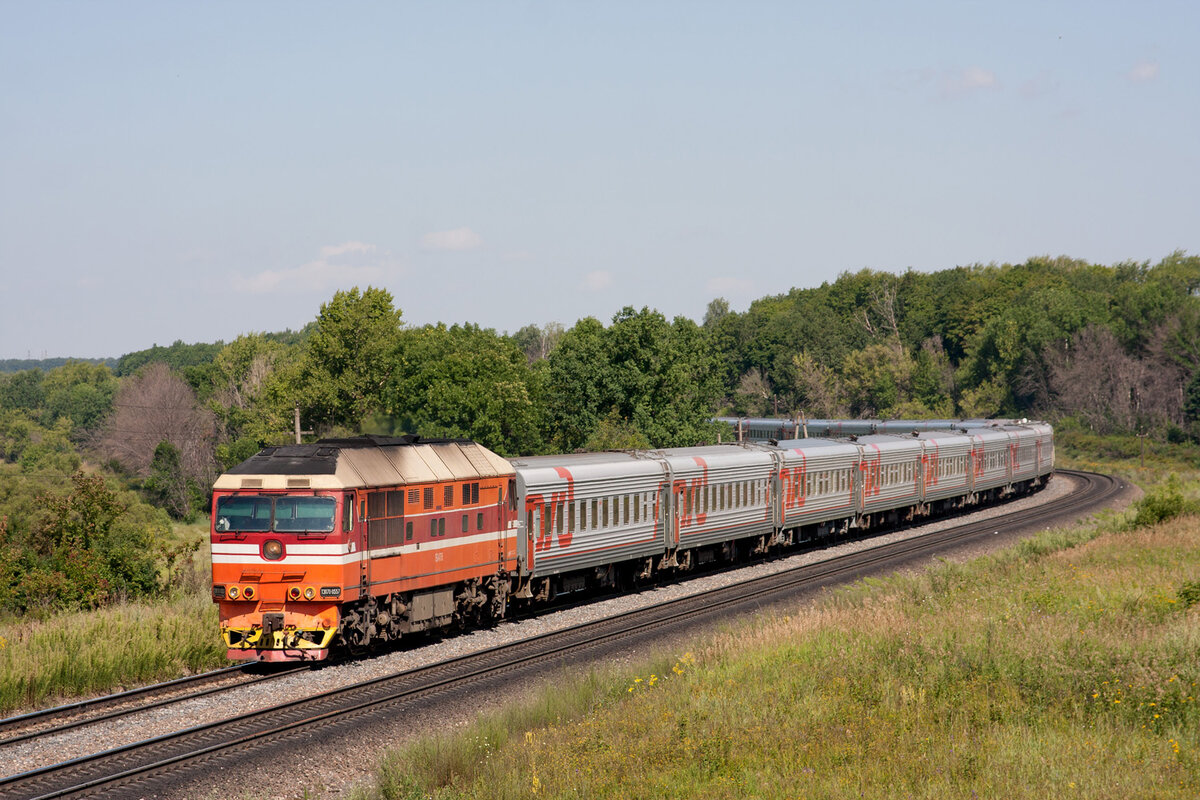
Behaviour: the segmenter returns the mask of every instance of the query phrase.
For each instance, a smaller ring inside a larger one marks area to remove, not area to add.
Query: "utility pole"
[[[295,443],[300,445],[302,442],[302,434],[307,435],[311,435],[315,432],[312,430],[301,430],[300,415],[300,410],[298,404],[294,408],[294,421]]]

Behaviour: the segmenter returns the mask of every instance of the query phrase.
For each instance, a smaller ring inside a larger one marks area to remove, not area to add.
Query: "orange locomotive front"
[[[471,441],[425,440],[408,436],[324,440],[316,444],[267,448],[220,477],[214,487],[212,537],[213,597],[220,607],[221,632],[231,659],[283,660],[324,659],[333,645],[364,646],[422,629],[503,616],[516,564],[516,527],[510,507],[513,471],[508,462]]]

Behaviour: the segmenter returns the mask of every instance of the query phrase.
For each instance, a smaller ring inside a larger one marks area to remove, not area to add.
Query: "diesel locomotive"
[[[1054,469],[1053,430],[1045,423],[983,422],[939,431],[911,422],[903,434],[870,432],[846,439],[802,438],[746,441],[710,446],[504,459],[473,441],[369,436],[266,448],[216,480],[212,511],[212,596],[220,610],[220,631],[231,659],[277,661],[325,659],[333,647],[359,649],[430,628],[485,625],[504,617],[512,603],[534,603],[589,588],[632,585],[663,572],[689,570],[706,563],[767,554],[831,535],[863,532],[1040,488]],[[891,421],[888,429],[902,430],[903,421]]]

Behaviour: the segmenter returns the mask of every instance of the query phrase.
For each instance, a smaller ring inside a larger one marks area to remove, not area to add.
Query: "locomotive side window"
[[[461,523],[461,532],[466,534],[469,530],[469,514],[462,514]]]
[[[407,521],[405,524],[405,541],[411,541],[413,537],[413,525],[412,521]]]
[[[353,525],[353,498],[347,497],[343,503],[342,526],[342,532],[348,532],[352,531]]]
[[[482,530],[484,522],[484,516],[482,512],[478,512],[476,520],[476,530]]]

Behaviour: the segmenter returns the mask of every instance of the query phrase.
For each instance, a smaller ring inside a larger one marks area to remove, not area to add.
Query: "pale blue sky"
[[[0,2],[0,358],[113,356],[159,343],[230,340],[242,332],[302,328],[337,289],[372,284],[390,289],[409,323],[472,321],[501,330],[592,315],[606,321],[624,304],[700,319],[711,298],[724,295],[738,311],[757,297],[820,284],[849,269],[924,270],[1063,254],[1102,263],[1157,260],[1177,249],[1200,253],[1200,6],[1191,2],[698,3],[644,2],[232,3]]]

